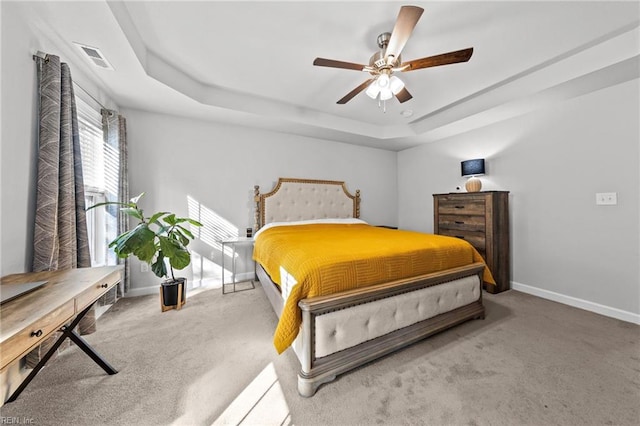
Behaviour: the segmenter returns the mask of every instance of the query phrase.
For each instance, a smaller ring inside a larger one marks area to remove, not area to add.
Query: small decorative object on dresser
[[[480,252],[491,272],[496,282],[495,286],[485,286],[485,290],[495,294],[510,289],[510,251],[508,191],[485,191],[487,192],[434,194],[434,233],[456,237],[466,240]]]
[[[484,159],[475,159],[471,160],[461,161],[461,176],[469,178],[465,185],[467,192],[479,192],[482,187],[482,181],[476,177],[485,174],[485,163]]]

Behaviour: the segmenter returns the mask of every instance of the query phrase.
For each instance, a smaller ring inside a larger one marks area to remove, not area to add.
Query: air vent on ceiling
[[[101,52],[98,48],[85,45],[80,43],[74,42],[75,45],[79,47],[83,54],[96,66],[100,68],[110,70],[114,70],[114,69]]]

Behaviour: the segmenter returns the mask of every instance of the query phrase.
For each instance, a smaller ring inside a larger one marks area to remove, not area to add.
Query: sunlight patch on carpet
[[[257,424],[264,425],[287,425],[291,424],[290,412],[277,376],[273,363],[269,363],[255,379],[242,391],[213,424],[213,426],[224,425],[253,425]]]

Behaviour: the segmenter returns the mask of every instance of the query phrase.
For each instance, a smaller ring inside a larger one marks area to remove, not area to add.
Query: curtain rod
[[[107,111],[113,115],[114,111],[106,107],[97,99],[93,95],[72,79],[72,84],[80,89],[99,105],[103,109]],[[48,54],[41,51],[37,51],[32,57],[34,61],[38,60],[42,60],[48,63]]]

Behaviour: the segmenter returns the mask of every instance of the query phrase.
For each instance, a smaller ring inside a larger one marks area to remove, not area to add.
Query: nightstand
[[[230,238],[220,241],[221,245],[222,259],[222,293],[224,294],[233,293],[246,290],[255,289],[255,280],[252,278],[255,277],[255,262],[254,265],[254,276],[249,280],[237,281],[236,266],[236,255],[238,246],[253,246],[254,240],[250,237],[233,237],[235,238]],[[227,284],[225,281],[225,246],[230,246],[232,250],[231,261],[232,282]],[[251,287],[246,288],[239,290],[236,289],[236,285],[243,282],[251,282]],[[233,286],[233,291],[225,292],[225,285]]]

